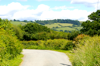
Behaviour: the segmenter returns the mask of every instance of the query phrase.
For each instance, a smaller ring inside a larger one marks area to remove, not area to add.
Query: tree
[[[98,11],[92,13],[87,17],[91,20],[96,21],[100,21],[100,10],[96,10]]]
[[[13,20],[16,21],[16,19]]]
[[[24,22],[27,22],[27,20],[24,20]]]
[[[88,20],[82,23],[81,26],[83,26],[83,28],[81,30],[81,32],[90,35],[90,36],[93,36],[97,34],[100,35],[100,10],[97,10],[97,11],[92,13],[88,17],[90,20]],[[90,21],[91,20],[91,21]]]
[[[40,25],[36,23],[27,23],[27,24],[21,27],[24,32],[23,38],[26,40],[30,40],[35,39],[35,40],[39,39],[35,37],[36,35],[37,34],[43,32],[49,33],[50,32],[50,28],[48,28],[45,26]],[[41,35],[41,37],[42,37],[42,36]]]

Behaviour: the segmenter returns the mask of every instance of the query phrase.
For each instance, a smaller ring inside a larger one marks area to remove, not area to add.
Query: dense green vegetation
[[[73,58],[72,62],[73,66],[100,66],[100,36],[96,36],[92,37],[85,37],[79,41],[77,41],[77,47],[78,47],[75,51],[74,49],[74,54],[73,56],[72,54]]]
[[[88,16],[88,18],[91,19],[86,21],[87,21],[82,23],[83,29],[81,29],[81,32],[93,36],[93,35],[96,35],[97,34],[100,35],[100,10],[97,10],[97,11],[92,13]],[[91,20],[91,21],[90,21]]]
[[[37,41],[27,41],[29,42],[25,41],[22,41],[22,45],[23,44],[25,49],[43,49],[56,50],[69,50],[73,48],[74,46],[75,48],[75,46],[71,40],[61,39],[55,39],[53,40],[49,40],[45,41],[41,40]]]
[[[73,56],[72,63],[74,66],[100,66],[100,36],[94,36],[96,35],[100,35],[100,10],[96,10],[98,11],[92,13],[87,17],[91,20],[87,20],[87,21],[82,23],[83,29],[81,29],[81,33],[87,34],[93,37],[90,37],[86,35],[81,35],[77,36],[74,40],[76,41],[74,42],[76,47],[73,52],[74,52],[74,55],[71,56]]]
[[[63,27],[65,30],[64,26],[66,26],[64,23],[68,23],[67,26],[68,27],[78,27],[80,25],[78,21],[66,20],[56,19],[58,20],[36,20],[36,22],[30,22],[26,24],[22,25],[21,24],[16,26],[11,24],[8,20],[6,20],[0,19],[0,62],[1,66],[11,66],[9,62],[13,60],[19,56],[21,51],[22,51],[22,46],[25,49],[41,49],[58,50],[62,52],[64,51],[65,52],[64,50],[69,51],[65,54],[68,54],[73,65],[74,66],[100,66],[100,33],[100,19],[99,21],[100,15],[97,13],[100,13],[100,10],[97,10],[97,12],[94,12],[92,13],[88,16],[90,20],[88,20],[84,22],[82,22],[82,26],[83,28],[79,31],[73,31],[70,33],[63,32],[63,30],[62,30],[59,32],[52,30],[49,28],[42,25],[47,25],[52,24],[52,26],[49,27],[53,28],[51,27],[55,28],[54,25],[53,26],[54,23],[57,27],[56,28]],[[24,20],[24,22],[27,22],[27,20]],[[70,22],[72,23],[69,23]]]
[[[17,38],[14,32],[13,33],[13,28],[9,21],[7,19],[3,20],[0,18],[0,66],[11,66],[9,64],[11,63],[9,61],[14,59],[15,58],[19,55],[20,55],[20,54],[22,50],[22,46],[20,42]]]
[[[62,38],[62,39],[66,39],[69,38],[67,37],[68,36],[68,33],[64,33],[64,32],[57,32],[52,30],[50,30],[50,28],[47,28],[46,26],[43,26],[36,23],[27,23],[26,25],[23,26],[20,26],[21,29],[22,29],[22,31],[20,30],[19,31],[17,30],[17,33],[16,34],[20,33],[20,32],[23,32],[21,34],[23,34],[23,38],[21,40],[47,40],[47,39],[61,39]],[[20,34],[16,36],[19,36]],[[21,35],[22,36],[22,35]]]
[[[26,22],[18,21],[12,21],[10,22],[14,25],[23,25],[28,24]]]
[[[53,30],[57,31],[70,32],[71,34],[71,31],[76,30],[78,30],[79,31],[82,27],[78,25],[67,23],[55,23],[51,24],[46,24],[44,25],[52,29]]]
[[[13,19],[15,20],[11,21],[11,23],[15,25],[20,25],[18,24],[23,25],[24,25],[31,22],[31,23],[35,23],[34,22],[44,26],[46,26],[51,29],[55,31],[61,31],[66,32],[70,32],[74,30],[79,30],[83,27],[79,26],[82,24],[77,20],[63,19],[47,20],[42,20],[28,21],[26,20],[22,21]]]
[[[35,22],[40,24],[43,25],[47,24],[60,23],[68,23],[76,25],[80,25],[80,22],[77,20],[64,19],[55,19],[53,20],[35,20]]]

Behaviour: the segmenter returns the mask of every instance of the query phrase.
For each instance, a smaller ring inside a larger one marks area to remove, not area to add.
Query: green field
[[[73,24],[67,23],[55,23],[53,24],[46,24],[44,25],[54,30],[60,31],[61,30],[65,31],[66,30],[70,31],[75,30],[79,30],[83,28],[80,26],[74,25],[73,27]]]
[[[45,24],[45,26],[47,26],[49,28],[58,27],[62,27],[58,25],[60,24],[56,23],[53,23],[55,24]]]
[[[74,24],[66,23],[56,23],[52,24],[46,24],[44,25],[50,28],[58,27],[67,26],[72,26]]]
[[[73,28],[69,27],[63,27],[59,28],[54,28],[59,31],[61,30],[65,31],[66,30],[72,31],[73,30],[79,30],[83,27],[71,27]]]
[[[20,22],[16,21],[11,21],[12,24],[17,25],[21,25],[19,24],[24,25],[28,23],[24,22]]]
[[[57,28],[55,29],[59,31],[62,30],[64,31],[65,30],[70,30],[71,31],[76,29],[74,28],[66,27],[62,27],[61,28]]]
[[[46,27],[53,29],[54,30],[61,31],[59,30],[66,31],[64,30],[70,31],[75,30],[79,30],[83,27],[75,25],[73,27],[73,24],[67,23],[55,23],[53,24],[46,24],[43,26],[48,26]],[[15,25],[23,25],[27,24],[27,22],[23,22],[14,21],[10,22]]]
[[[57,23],[58,25],[65,26],[72,26],[74,24],[66,23]]]

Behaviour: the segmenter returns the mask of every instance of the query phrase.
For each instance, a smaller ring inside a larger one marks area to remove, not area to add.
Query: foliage
[[[93,21],[87,20],[87,21],[82,23],[83,29],[82,27],[81,32],[87,34],[91,36],[93,36],[97,34],[100,35],[100,17],[99,13],[100,15],[100,10],[96,10],[98,11],[92,13],[87,17]]]
[[[53,20],[35,20],[35,22],[40,24],[43,25],[47,24],[60,23],[69,23],[77,25],[80,25],[80,22],[77,20],[64,19],[55,19]]]
[[[62,32],[58,32],[51,30],[49,29],[51,28],[48,28],[45,26],[40,25],[36,23],[29,23],[23,26],[20,25],[19,27],[23,30],[22,35],[23,33],[23,40],[42,40],[55,39],[63,39],[61,38],[66,39],[68,38],[67,35],[69,34]]]
[[[7,60],[2,61],[4,62],[8,65],[4,65],[4,64],[0,66],[19,66],[23,60],[22,59],[23,55],[21,54],[19,55],[18,55],[14,58],[10,60],[5,61]]]
[[[78,47],[75,51],[74,49],[74,54],[73,61],[72,62],[73,66],[100,66],[100,36],[96,36],[94,37],[89,37],[85,39],[83,39],[79,42],[78,46],[79,44],[79,49]]]
[[[20,29],[21,28],[15,25],[13,25],[13,30],[15,33],[15,34],[18,38],[18,39],[22,40],[23,38],[23,31]]]
[[[21,53],[22,49],[22,44],[21,46],[20,42],[15,35],[14,31],[13,33],[13,28],[9,21],[6,19],[4,19],[4,20],[0,18],[0,66],[9,66],[9,63],[6,62],[14,58]]]
[[[74,46],[73,42],[69,40],[61,39],[53,39],[55,40],[50,40],[44,41],[40,40],[36,41],[22,41],[22,45],[23,44],[25,49],[45,49],[58,50],[69,50],[73,48]]]
[[[68,34],[68,39],[71,40],[72,40],[80,34],[80,31],[72,31],[72,32]]]
[[[79,35],[75,38],[74,37],[74,41],[78,42],[79,41],[88,37],[90,36],[83,34],[81,34]]]
[[[42,32],[45,31],[46,32],[50,32],[50,29],[44,26],[40,25],[36,23],[27,23],[27,24],[23,26],[23,30],[28,33],[30,34],[34,34],[38,32]]]
[[[11,24],[16,25],[23,25],[28,24],[26,22],[18,21],[11,21]]]

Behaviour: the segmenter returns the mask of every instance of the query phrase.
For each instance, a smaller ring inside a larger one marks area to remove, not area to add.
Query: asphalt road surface
[[[72,66],[70,61],[69,60],[69,59],[66,55],[66,54],[59,52],[48,50],[37,50],[27,49],[23,49],[22,55],[23,53],[24,57],[22,58],[23,60],[23,61],[20,66]]]

